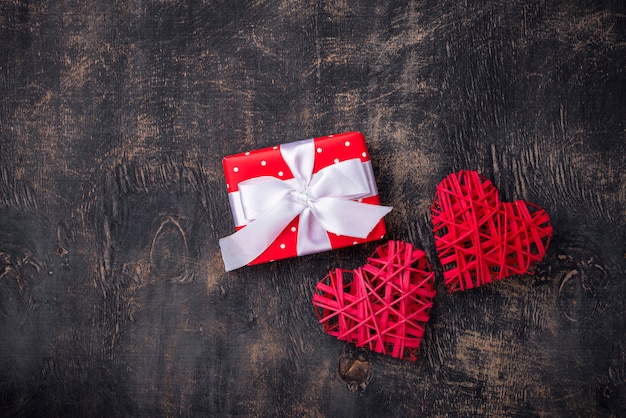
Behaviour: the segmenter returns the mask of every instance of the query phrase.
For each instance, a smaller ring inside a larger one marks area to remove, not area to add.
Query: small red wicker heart
[[[417,360],[417,352],[422,339],[435,294],[434,283],[434,273],[424,251],[415,248],[410,244],[400,241],[391,241],[377,248],[364,266],[352,271],[337,269],[329,274],[317,284],[313,299],[313,303],[316,313],[326,332],[342,340],[366,347],[373,351],[412,361]]]
[[[443,269],[444,282],[450,293],[481,286],[495,280],[499,280],[515,274],[525,274],[533,271],[535,266],[545,254],[553,232],[549,216],[546,211],[533,204],[519,200],[511,203],[500,201],[496,187],[488,180],[474,171],[462,171],[448,175],[437,187],[435,197],[431,210],[436,246]]]

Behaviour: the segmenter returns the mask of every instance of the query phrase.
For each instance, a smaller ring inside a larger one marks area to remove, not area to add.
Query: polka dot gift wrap
[[[220,240],[226,270],[233,270],[247,264],[251,265],[349,246],[383,238],[386,232],[383,216],[390,211],[391,207],[381,206],[370,159],[363,135],[358,132],[350,132],[294,142],[225,157],[223,163],[230,204],[237,233]]]

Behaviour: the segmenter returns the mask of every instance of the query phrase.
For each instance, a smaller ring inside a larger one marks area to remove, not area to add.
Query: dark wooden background
[[[385,416],[626,416],[626,124],[626,6],[623,1],[570,1],[426,2],[114,0],[1,0],[0,17],[0,416]],[[426,249],[437,270],[437,297],[416,364],[353,349],[323,333],[309,302],[316,282],[331,268],[361,266],[376,243],[224,273],[217,240],[233,231],[221,164],[222,156],[299,139],[359,129],[368,140],[383,203],[396,208],[387,218],[389,238],[407,240]],[[553,242],[536,275],[518,276],[461,294],[447,295],[435,255],[429,209],[437,182],[458,169],[476,169],[495,182],[504,200],[527,199],[548,209],[555,229]],[[340,374],[356,355],[356,368]]]

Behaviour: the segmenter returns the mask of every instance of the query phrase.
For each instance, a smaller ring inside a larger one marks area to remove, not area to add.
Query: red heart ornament
[[[500,202],[497,188],[488,180],[474,171],[461,171],[449,175],[437,186],[436,193],[431,210],[436,246],[443,269],[444,282],[450,293],[476,287],[517,274],[532,273],[536,264],[542,259],[545,254],[553,232],[549,216],[546,211],[533,204],[520,200],[512,202]]]
[[[368,347],[370,350],[398,358],[415,361],[436,292],[434,288],[434,274],[425,252],[401,241],[391,241],[377,248],[364,266],[354,270],[337,269],[329,274],[317,284],[313,299],[313,303],[316,313],[326,332],[341,340]]]

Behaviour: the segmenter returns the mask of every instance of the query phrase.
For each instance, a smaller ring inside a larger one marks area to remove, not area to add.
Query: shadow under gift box
[[[223,158],[223,167],[229,195],[229,199],[235,225],[237,232],[256,221],[256,214],[246,209],[243,203],[240,189],[242,182],[249,183],[264,176],[271,177],[292,184],[298,181],[286,159],[287,150],[306,146],[313,155],[312,172],[314,176],[330,166],[351,160],[360,162],[359,171],[368,191],[357,198],[344,199],[365,204],[381,206],[369,155],[363,135],[359,132],[349,132],[266,148],[229,156]],[[377,240],[383,238],[386,232],[383,215],[366,237],[359,238],[326,231],[328,244],[302,252],[298,252],[298,241],[300,234],[300,215],[296,215],[263,252],[247,264],[251,265],[335,249]],[[299,156],[291,164],[296,164],[300,170],[299,164],[307,165],[306,159]],[[385,213],[392,209],[388,208]]]

